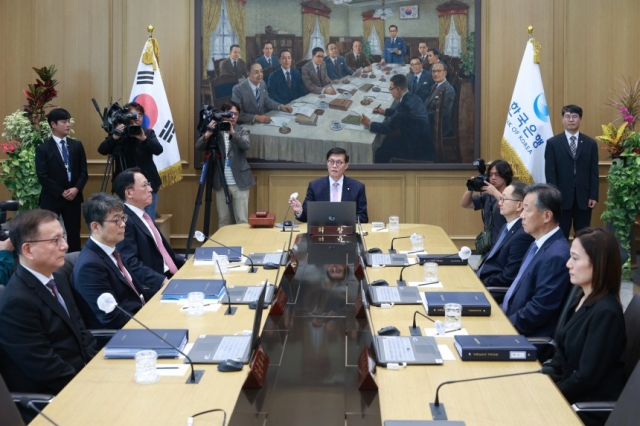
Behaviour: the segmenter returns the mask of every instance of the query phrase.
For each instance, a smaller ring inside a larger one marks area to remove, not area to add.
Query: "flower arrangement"
[[[52,107],[49,102],[58,95],[55,87],[58,83],[53,77],[56,72],[55,66],[51,65],[51,67],[33,68],[39,77],[34,84],[30,84],[23,92],[27,99],[27,104],[23,106],[23,110],[18,110],[4,118],[4,131],[2,135],[7,141],[0,144],[7,157],[2,166],[2,180],[5,185],[12,193],[13,198],[20,202],[20,211],[30,210],[38,207],[41,188],[35,169],[35,151],[37,146],[41,144],[51,136],[51,129],[45,119],[46,109]]]
[[[640,117],[640,78],[633,83],[629,80],[622,82],[623,86],[622,91],[610,99],[608,106],[615,108],[620,115],[617,119],[623,122],[618,128],[612,123],[602,126],[603,135],[595,137],[603,144],[603,148],[611,153],[612,163],[607,179],[608,183],[607,198],[605,202],[606,209],[601,216],[603,222],[612,224],[615,233],[622,247],[628,251],[630,247],[630,238],[631,228],[636,216],[640,211],[640,146],[640,133],[633,131],[635,124]]]

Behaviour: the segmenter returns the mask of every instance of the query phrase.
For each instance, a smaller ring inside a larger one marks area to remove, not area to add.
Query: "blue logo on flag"
[[[541,121],[545,122],[549,122],[549,111],[544,93],[540,93],[535,99],[533,105],[534,111],[536,115]]]

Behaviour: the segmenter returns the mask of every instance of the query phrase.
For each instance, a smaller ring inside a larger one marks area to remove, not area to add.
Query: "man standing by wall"
[[[220,62],[220,76],[228,75],[232,75],[239,79],[244,78],[247,73],[246,64],[244,60],[240,58],[241,52],[239,45],[232,45],[230,48],[230,52],[229,57],[225,59]]]
[[[266,41],[263,45],[263,55],[257,58],[255,62],[259,63],[262,67],[264,71],[265,70],[272,67],[278,67],[279,65],[278,61],[273,55],[273,45],[270,41]]]
[[[395,63],[400,64],[404,63],[403,55],[407,52],[406,44],[403,38],[397,36],[398,32],[398,29],[396,25],[391,25],[389,28],[389,37],[385,39],[382,57],[380,64],[382,65]]]

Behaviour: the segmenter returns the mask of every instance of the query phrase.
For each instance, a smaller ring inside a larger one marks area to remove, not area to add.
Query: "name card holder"
[[[298,265],[298,261],[295,255],[292,250],[289,257],[289,260],[285,268],[283,275],[290,276],[295,275]]]
[[[354,262],[354,276],[359,280],[365,279],[364,278],[364,269],[367,267],[364,264],[361,256],[357,256]]]
[[[366,316],[365,307],[363,301],[363,292],[359,291],[357,297],[355,301],[355,318],[365,318]]]
[[[354,229],[353,226],[309,226],[309,235],[350,235],[354,233]]]
[[[263,384],[270,361],[268,356],[264,350],[261,344],[259,344],[253,359],[250,364],[250,370],[248,376],[243,385],[243,389],[261,388]]]
[[[288,301],[288,297],[285,290],[280,286],[278,292],[270,310],[268,315],[282,315]]]
[[[375,380],[376,364],[374,360],[371,356],[368,348],[365,347],[358,359],[358,390],[376,390],[379,389]]]

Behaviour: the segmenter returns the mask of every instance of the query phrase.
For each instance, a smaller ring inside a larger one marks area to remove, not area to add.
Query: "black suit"
[[[356,214],[361,223],[368,223],[367,203],[365,185],[357,180],[344,176],[342,187],[341,201],[356,201]],[[329,177],[326,176],[310,182],[308,186],[306,197],[302,206],[302,213],[296,218],[302,222],[307,222],[307,202],[312,201],[331,201],[331,190],[329,184]]]
[[[119,329],[129,321],[129,317],[117,309],[108,314],[98,309],[97,300],[102,293],[111,293],[115,298],[119,306],[127,312],[133,315],[142,307],[142,303],[138,296],[130,286],[110,256],[90,238],[86,243],[77,259],[72,276],[72,284],[75,292],[77,305],[87,327],[94,329],[100,328]],[[144,294],[144,289],[133,275],[132,280],[139,293]],[[145,296],[145,300],[148,300],[148,292]]]
[[[562,195],[562,213],[560,219],[560,226],[564,234],[568,239],[573,220],[574,233],[583,228],[590,226],[592,209],[588,207],[588,200],[598,200],[598,150],[596,141],[580,132],[577,142],[576,159],[573,158],[565,132],[550,138],[547,142],[545,152],[545,175],[547,183],[552,184],[559,188]]]
[[[128,215],[128,219],[125,230],[125,239],[116,245],[117,250],[119,251],[126,267],[132,276],[149,288],[152,293],[157,292],[161,287],[166,277],[164,271],[164,261],[160,252],[155,242],[155,238],[149,231],[143,220],[126,205],[124,212]],[[164,247],[179,269],[184,263],[184,259],[180,256],[176,255],[164,237],[160,234]]]
[[[59,293],[65,301],[69,314],[47,288],[30,272],[19,264],[0,300],[0,371],[10,390],[18,392],[52,393],[57,394],[89,361],[97,352],[93,337],[85,328],[75,305],[68,281],[58,273],[53,273]]]
[[[71,180],[68,179],[67,172],[61,153],[55,140],[52,137],[36,148],[35,162],[38,179],[42,187],[40,198],[40,207],[54,212],[62,216],[67,235],[70,252],[81,250],[80,236],[81,220],[81,203],[84,201],[82,191],[88,179],[86,155],[82,143],[77,140],[66,137],[69,159],[69,166],[71,170]],[[68,188],[77,188],[78,192],[75,198],[69,202],[61,195]]]
[[[409,92],[414,94],[418,96],[424,103],[429,95],[434,84],[434,81],[431,75],[431,73],[423,70],[417,82],[414,82],[414,78],[415,74],[411,72],[407,74],[408,88]]]

